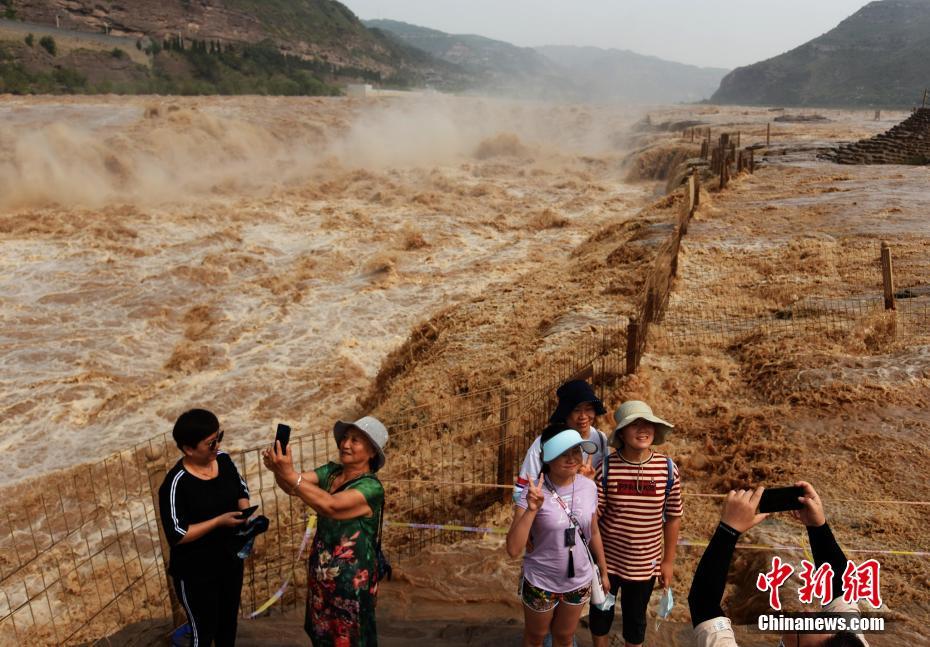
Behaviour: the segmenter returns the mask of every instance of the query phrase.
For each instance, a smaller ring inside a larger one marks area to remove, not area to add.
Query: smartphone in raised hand
[[[798,501],[798,498],[804,496],[804,488],[799,486],[788,486],[776,488],[765,489],[762,494],[758,509],[760,513],[768,513],[802,509],[804,505]]]
[[[291,434],[291,426],[282,423],[278,423],[275,440],[280,443],[280,450],[282,454],[284,454]]]

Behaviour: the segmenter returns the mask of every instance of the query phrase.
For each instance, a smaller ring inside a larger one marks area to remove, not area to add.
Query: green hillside
[[[827,33],[784,54],[752,65],[736,69],[724,78],[710,101],[720,104],[876,107],[909,107],[919,101],[923,90],[930,81],[925,63],[930,57],[930,0],[885,0],[868,4]]]
[[[380,31],[367,29],[347,7],[333,0],[215,0],[209,3],[192,3],[187,0],[122,0],[118,3],[73,0],[64,7],[32,0],[0,0],[17,22],[0,20],[0,92],[31,93],[84,92],[215,94],[332,94],[347,83],[362,82],[391,87],[429,86],[453,91],[467,86],[470,77],[458,67],[434,57]],[[36,46],[42,33],[58,41],[59,46],[54,53]],[[28,43],[26,32],[31,29],[37,33]]]

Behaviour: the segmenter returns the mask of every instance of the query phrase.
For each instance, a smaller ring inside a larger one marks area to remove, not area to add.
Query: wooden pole
[[[687,189],[688,187],[688,211],[682,223],[683,229],[682,233],[686,233],[688,220],[696,207],[697,202],[695,194],[696,183],[694,170],[693,169],[688,179]]]
[[[729,146],[729,133],[724,133],[720,135],[719,144],[720,156],[719,154],[720,166],[719,171],[720,181],[719,188],[721,189],[725,188],[727,181]]]
[[[638,349],[639,323],[636,317],[632,316],[629,320],[627,330],[626,372],[626,374],[631,375],[635,373],[638,366]]]
[[[884,294],[884,305],[886,310],[895,310],[894,286],[892,260],[890,247],[886,241],[882,241],[881,246],[881,260]]]
[[[749,148],[749,172],[750,174],[754,174],[754,149]]]
[[[770,146],[770,134],[771,124],[767,122],[766,135],[766,146]]]
[[[700,206],[700,177],[696,169],[692,171],[692,178],[694,181],[694,208],[691,215],[693,215],[693,212],[695,210]]]
[[[187,616],[177,597],[172,577],[168,573],[168,564],[170,553],[170,547],[161,524],[160,505],[158,491],[165,478],[167,471],[166,463],[163,457],[164,443],[156,445],[151,445],[144,450],[144,455],[156,520],[160,530],[159,537],[164,569],[166,576],[169,601],[172,612],[173,629],[187,623]]]
[[[736,146],[739,147],[740,147],[741,137],[741,131],[738,131],[737,133]]]

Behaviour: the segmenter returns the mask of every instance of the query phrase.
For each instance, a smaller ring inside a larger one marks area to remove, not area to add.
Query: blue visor
[[[571,429],[566,429],[548,440],[543,445],[543,462],[547,463],[557,458],[569,450],[577,446],[581,446],[582,451],[588,454],[594,454],[597,450],[597,446],[593,441],[585,440],[581,437],[578,431]]]

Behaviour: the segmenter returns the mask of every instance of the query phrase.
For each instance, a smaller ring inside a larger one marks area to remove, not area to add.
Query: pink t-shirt
[[[542,507],[536,514],[531,530],[531,540],[534,546],[533,551],[525,554],[523,565],[524,576],[532,585],[553,593],[563,593],[577,590],[590,585],[593,573],[589,558],[579,533],[575,533],[575,546],[570,549],[566,546],[564,530],[572,526],[568,516],[550,490],[544,485],[545,499]],[[592,519],[597,507],[597,487],[593,480],[576,475],[574,483],[555,489],[579,522],[586,537],[590,540]],[[572,553],[575,576],[570,579],[567,574],[569,549]],[[521,508],[527,508],[525,489],[516,505]]]

